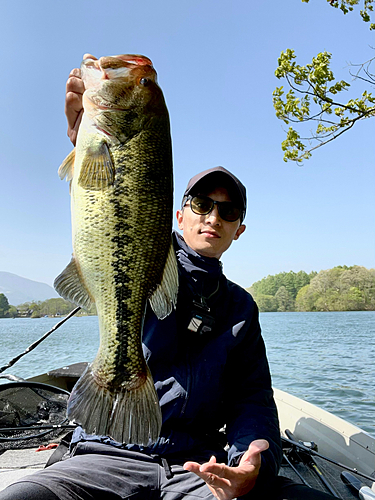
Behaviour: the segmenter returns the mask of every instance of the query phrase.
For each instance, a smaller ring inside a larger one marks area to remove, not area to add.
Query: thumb
[[[240,461],[240,466],[242,465],[249,464],[256,467],[260,467],[261,463],[261,452],[266,451],[269,447],[268,441],[263,439],[259,439],[252,442]]]

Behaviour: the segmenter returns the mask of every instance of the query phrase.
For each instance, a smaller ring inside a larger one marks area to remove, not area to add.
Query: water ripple
[[[274,386],[291,393],[323,408],[349,421],[375,436],[375,401],[374,392],[375,370],[375,312],[355,312],[313,313],[261,313],[260,318]]]

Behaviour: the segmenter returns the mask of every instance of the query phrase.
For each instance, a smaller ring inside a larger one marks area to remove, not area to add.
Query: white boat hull
[[[285,430],[289,429],[299,441],[314,441],[318,446],[319,453],[345,465],[356,469],[375,478],[375,439],[365,431],[330,413],[318,407],[279,389],[274,389],[275,400],[278,408],[281,432],[285,434]]]

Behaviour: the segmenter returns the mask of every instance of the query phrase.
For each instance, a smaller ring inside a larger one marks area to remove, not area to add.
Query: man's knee
[[[9,486],[0,492],[0,500],[59,500],[59,498],[47,488],[32,482],[18,482],[20,483],[15,483]]]

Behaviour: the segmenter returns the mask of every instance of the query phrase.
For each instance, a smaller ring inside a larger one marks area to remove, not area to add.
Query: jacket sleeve
[[[242,334],[239,344],[231,351],[228,366],[229,371],[227,379],[229,383],[226,389],[225,403],[227,416],[226,423],[227,438],[229,443],[228,460],[229,465],[237,465],[241,457],[251,442],[257,439],[266,439],[269,443],[269,449],[262,453],[262,463],[256,485],[256,489],[271,481],[277,476],[281,461],[282,455],[278,417],[271,384],[271,380],[264,342],[261,333],[258,309],[250,296],[251,301],[250,308],[251,312],[248,326]]]

